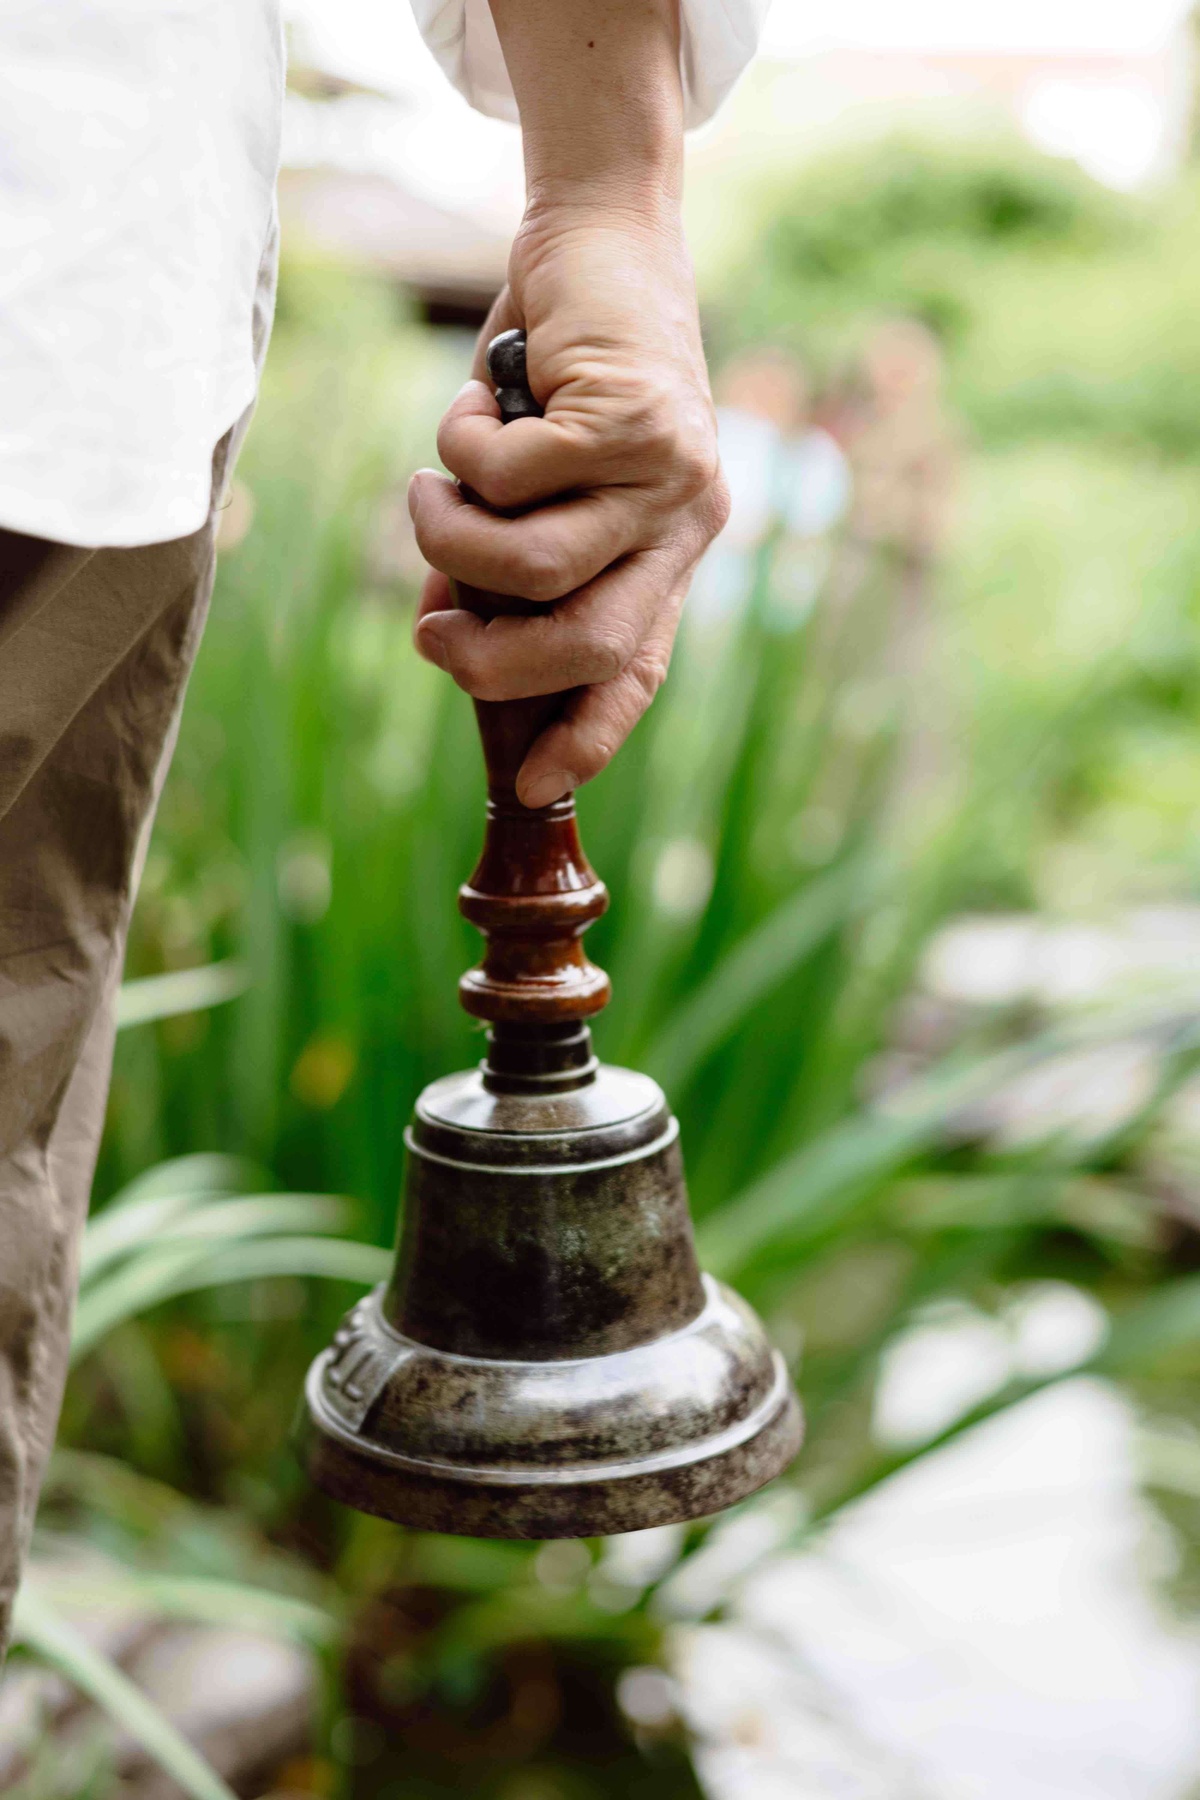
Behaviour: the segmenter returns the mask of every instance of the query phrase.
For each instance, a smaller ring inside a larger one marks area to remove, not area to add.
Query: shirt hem
[[[117,512],[110,506],[99,507],[93,516],[87,508],[59,496],[32,493],[17,480],[7,479],[0,465],[0,529],[79,548],[94,549],[131,549],[180,540],[198,533],[212,513],[215,498],[211,476],[196,499],[180,498],[178,487],[169,498],[160,495]],[[92,483],[99,491],[110,477],[111,462],[100,454],[79,458],[73,465],[80,488],[88,485],[88,470],[95,470]],[[218,444],[242,417],[255,398],[256,381],[251,379],[241,400],[234,403],[228,420],[214,431],[209,449],[208,467]]]

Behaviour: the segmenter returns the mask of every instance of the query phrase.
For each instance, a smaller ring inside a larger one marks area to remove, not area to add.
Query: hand
[[[409,496],[418,544],[433,569],[425,584],[416,622],[416,646],[474,696],[493,701],[574,689],[561,716],[533,745],[518,778],[518,794],[527,806],[546,806],[601,771],[638,721],[665,677],[683,602],[695,563],[727,517],[728,503],[717,459],[714,417],[699,332],[693,276],[673,206],[582,217],[563,209],[529,213],[513,248],[508,283],[481,335],[476,376],[489,338],[515,324],[526,328],[528,379],[546,415],[501,427],[496,402],[485,379],[469,381],[442,419],[437,448],[447,468],[493,508],[533,508],[518,517],[501,517],[465,500],[454,481],[429,469],[414,476]],[[448,579],[546,604],[536,617],[498,617],[487,624],[451,604]]]

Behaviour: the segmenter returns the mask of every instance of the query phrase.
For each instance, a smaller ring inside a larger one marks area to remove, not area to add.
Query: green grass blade
[[[871,897],[862,862],[854,860],[816,879],[785,901],[735,945],[706,980],[675,1012],[648,1052],[646,1061],[668,1092],[679,1092],[703,1061],[737,1029],[756,1005],[841,923],[868,904]]]
[[[697,1235],[702,1264],[715,1273],[731,1277],[754,1262],[779,1241],[786,1241],[788,1253],[852,1213],[866,1191],[900,1167],[934,1136],[942,1118],[942,1109],[903,1119],[856,1118],[840,1124],[780,1164],[703,1224]]]
[[[1200,1275],[1190,1275],[1166,1284],[1115,1318],[1106,1344],[1097,1359],[1097,1367],[1104,1373],[1122,1377],[1144,1373],[1179,1352],[1195,1351],[1200,1344]]]
[[[213,1256],[213,1245],[202,1240],[151,1245],[81,1293],[76,1309],[72,1332],[71,1353],[73,1362],[88,1353],[96,1343],[118,1324],[149,1309],[177,1292],[186,1291],[191,1276]]]
[[[140,1248],[157,1245],[161,1234],[168,1230],[190,1210],[203,1204],[205,1195],[197,1193],[155,1195],[110,1207],[87,1223],[81,1252],[80,1283],[84,1289],[104,1270]]]
[[[349,1240],[309,1237],[271,1238],[221,1250],[199,1274],[203,1278],[175,1292],[195,1291],[196,1287],[280,1276],[307,1277],[344,1281],[365,1287],[373,1286],[390,1275],[394,1261],[391,1249]]]
[[[88,1697],[137,1742],[191,1800],[237,1800],[231,1789],[161,1711],[153,1705],[116,1664],[92,1647],[79,1631],[26,1585],[17,1597],[14,1624],[14,1638]]]
[[[224,1193],[252,1191],[262,1174],[249,1159],[224,1153],[198,1152],[166,1159],[144,1170],[113,1195],[96,1221],[136,1200],[161,1195],[185,1194],[211,1198]]]
[[[130,981],[123,984],[117,995],[117,1030],[199,1011],[239,998],[250,986],[250,971],[244,963],[231,959],[219,963]]]
[[[155,1239],[164,1226],[187,1211],[220,1198],[244,1192],[255,1174],[247,1160],[224,1155],[202,1153],[170,1159],[144,1172],[115,1194],[100,1212],[90,1217],[85,1228],[81,1266],[81,1280],[86,1281],[98,1270],[134,1247]]]
[[[72,1358],[77,1361],[116,1325],[172,1297],[234,1282],[282,1276],[323,1278],[344,1281],[367,1287],[387,1278],[391,1268],[392,1254],[380,1247],[346,1240],[312,1237],[275,1237],[214,1246],[204,1240],[164,1245],[162,1251],[127,1264],[79,1300],[72,1337]]]
[[[168,1241],[236,1239],[281,1234],[343,1234],[348,1229],[355,1211],[351,1201],[335,1196],[294,1193],[227,1197],[195,1209],[171,1224],[164,1235]]]
[[[166,1196],[124,1207],[112,1214],[102,1214],[85,1236],[81,1270],[81,1287],[90,1286],[101,1271],[126,1254],[153,1255],[167,1244],[195,1239],[238,1238],[275,1233],[345,1232],[351,1222],[354,1210],[350,1202],[333,1196],[297,1194],[226,1196],[207,1202],[203,1196]]]
[[[52,1604],[61,1597],[71,1605],[115,1609],[133,1606],[167,1617],[243,1629],[292,1639],[321,1647],[333,1642],[338,1623],[329,1611],[308,1601],[246,1582],[208,1577],[179,1576],[117,1569],[85,1571],[73,1567],[58,1577],[52,1563],[35,1565],[38,1597],[47,1596]]]
[[[850,1117],[788,1157],[708,1220],[697,1235],[703,1262],[717,1273],[734,1274],[785,1244],[790,1253],[853,1215],[866,1195],[916,1153],[936,1141],[954,1115],[1004,1081],[1062,1048],[1063,1034],[1052,1032],[1026,1045],[973,1060],[942,1065],[907,1090],[902,1111]]]

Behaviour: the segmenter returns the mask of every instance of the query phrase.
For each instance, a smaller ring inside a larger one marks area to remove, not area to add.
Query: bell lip
[[[567,1468],[525,1464],[485,1466],[435,1461],[408,1456],[346,1427],[326,1406],[320,1394],[320,1381],[329,1351],[322,1352],[311,1364],[305,1380],[305,1401],[314,1425],[328,1437],[388,1468],[429,1480],[454,1481],[473,1486],[531,1489],[614,1483],[667,1473],[732,1454],[764,1432],[795,1397],[781,1353],[771,1350],[773,1381],[766,1395],[746,1415],[708,1438],[694,1440],[677,1448],[652,1452],[640,1457],[600,1463],[576,1463]]]
[[[402,1445],[381,1444],[369,1435],[375,1400],[369,1400],[361,1424],[334,1415],[319,1390],[328,1350],[311,1364],[293,1438],[298,1457],[313,1484],[334,1500],[413,1529],[487,1538],[538,1539],[599,1536],[712,1516],[759,1490],[782,1472],[798,1451],[804,1431],[801,1410],[782,1358],[762,1339],[762,1382],[740,1416],[688,1441],[628,1454],[618,1438],[601,1458],[588,1462],[486,1464],[474,1448],[460,1462],[445,1460],[434,1443],[421,1446],[434,1454],[406,1454]],[[708,1276],[705,1287],[727,1297],[763,1331],[744,1301]],[[629,1353],[615,1352],[569,1359],[577,1368],[600,1365]],[[436,1352],[460,1365],[496,1368],[497,1360]],[[385,1323],[386,1334],[397,1346],[411,1342]],[[514,1359],[498,1366],[522,1370],[530,1365]]]
[[[803,1443],[803,1413],[790,1383],[779,1408],[754,1438],[723,1454],[702,1456],[676,1469],[656,1474],[637,1470],[615,1481],[584,1477],[555,1486],[531,1483],[503,1486],[493,1481],[476,1484],[384,1466],[356,1441],[330,1437],[302,1401],[293,1438],[297,1457],[314,1485],[331,1499],[409,1529],[488,1539],[539,1541],[568,1538],[593,1538],[713,1517],[764,1488],[791,1464]]]

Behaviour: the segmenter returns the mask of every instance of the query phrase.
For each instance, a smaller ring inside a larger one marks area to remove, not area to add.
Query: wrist
[[[523,239],[552,236],[578,230],[594,231],[607,229],[635,235],[642,234],[666,240],[682,232],[680,184],[668,175],[660,176],[642,169],[630,171],[592,171],[576,177],[546,180],[530,185],[520,233]]]
[[[574,118],[534,127],[525,122],[523,129],[528,209],[535,212],[593,209],[662,216],[678,213],[681,204],[683,172],[682,120],[667,96],[663,105],[656,108],[640,95],[637,107],[628,107],[617,121],[605,117],[601,129],[588,129],[589,121]]]
[[[677,0],[489,0],[512,83],[521,122],[528,198],[531,212],[587,210],[661,215],[679,207],[683,156],[683,112]]]

